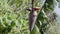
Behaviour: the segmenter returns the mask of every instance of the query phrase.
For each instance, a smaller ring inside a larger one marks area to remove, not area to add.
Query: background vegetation
[[[58,27],[57,26],[58,26],[58,23],[56,22],[56,16],[55,13],[53,13],[54,7],[55,7],[55,3],[54,0],[47,0],[43,3],[44,0],[36,0],[34,1],[34,7],[38,6],[41,7],[41,5],[42,5],[42,7],[41,10],[39,10],[39,12],[38,12],[38,16],[36,21],[36,23],[34,28],[32,32],[29,31],[29,25],[28,25],[28,15],[29,15],[29,12],[27,10],[25,10],[27,8],[33,6],[31,5],[31,0],[0,0],[0,34],[30,34],[31,33],[31,34],[42,34],[42,33],[46,33],[46,34],[58,34]],[[43,5],[42,5],[43,4]]]

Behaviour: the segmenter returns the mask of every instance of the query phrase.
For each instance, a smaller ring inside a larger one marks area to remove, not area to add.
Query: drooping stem
[[[34,4],[34,0],[32,0],[32,11],[30,12],[35,12],[33,10]]]

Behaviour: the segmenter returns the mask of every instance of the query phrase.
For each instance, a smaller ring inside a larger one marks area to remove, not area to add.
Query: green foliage
[[[46,0],[46,2],[44,3],[44,5],[41,10],[38,12],[38,15],[35,26],[32,32],[29,31],[29,25],[28,25],[28,15],[29,15],[29,12],[25,10],[26,7],[31,7],[31,3],[30,3],[31,1],[30,0],[0,0],[0,34],[30,34],[31,33],[31,34],[41,34],[42,28],[47,33],[47,32],[50,32],[50,34],[52,33],[52,31],[50,31],[49,29],[51,25],[50,25],[51,23],[54,24],[54,21],[53,22],[49,22],[49,20],[48,21],[49,17],[46,17],[46,16],[49,16],[47,14],[48,11],[52,11],[54,7],[53,0]],[[38,0],[37,1],[35,0],[34,5],[36,5],[34,6],[35,7],[35,6],[40,6],[40,0]],[[53,30],[53,33],[55,29]],[[48,33],[49,34],[49,33]]]
[[[52,16],[51,15],[48,15],[50,13],[51,14],[54,8],[54,1],[53,0],[46,0],[41,10],[40,10],[40,12],[38,12],[38,17],[37,16],[36,25],[37,25],[37,27],[38,27],[39,31],[42,34],[45,32],[46,33],[46,30],[49,30],[50,27],[52,26],[50,24],[54,24],[54,23],[57,24],[53,21],[57,19],[52,17],[55,17],[54,15]],[[58,34],[54,32],[52,33],[52,32],[50,32],[51,34],[53,34],[53,33]],[[52,19],[51,18],[52,18]],[[50,19],[51,19],[51,20]],[[55,25],[54,25],[55,26]],[[32,32],[33,32],[33,31]],[[48,34],[49,34],[49,33]]]
[[[18,1],[17,0],[0,0],[0,34],[8,34],[9,33],[9,34],[29,34],[29,30],[28,30],[28,20],[27,19],[28,12],[25,12],[25,10],[23,9],[26,8],[27,2],[28,2],[28,0],[25,1],[19,0]],[[25,4],[26,3],[26,4]],[[24,7],[24,8],[23,7]]]
[[[40,34],[39,29],[35,24],[35,26],[33,30],[32,30],[30,34]]]
[[[56,0],[59,2],[60,2],[60,0]]]
[[[52,0],[46,0],[44,7],[44,11],[52,11],[54,8],[54,1]]]

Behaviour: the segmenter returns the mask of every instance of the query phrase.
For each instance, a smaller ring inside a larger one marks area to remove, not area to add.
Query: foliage
[[[0,0],[0,34],[5,34],[3,33],[8,34],[8,33],[11,34],[24,34],[22,33],[28,34],[29,33],[28,26],[28,22],[27,18],[28,12],[25,12],[24,8],[27,6],[24,4],[27,4],[28,0],[24,1],[20,0],[16,1],[18,0]]]
[[[38,12],[38,17],[37,16],[36,25],[37,25],[37,27],[38,27],[39,31],[42,34],[46,33],[46,30],[48,30],[51,26],[50,24],[54,24],[54,21],[56,21],[56,15],[54,13],[51,12],[54,10],[54,1],[53,0],[46,0],[41,10],[40,10],[40,12]],[[54,31],[53,33],[51,32],[51,34],[55,33]],[[49,15],[50,12],[50,15]],[[56,24],[56,22],[55,23]],[[48,33],[48,34],[50,34]],[[55,26],[55,25],[54,25]],[[56,32],[57,32],[57,31]],[[33,34],[33,33],[32,33]],[[57,34],[57,33],[56,34]]]
[[[24,9],[27,7],[31,7],[31,0],[0,0],[0,34],[30,34],[28,22],[28,16],[29,12]],[[51,32],[47,34],[51,34],[53,33],[48,29],[51,28],[51,26],[53,26],[52,24],[54,24],[54,26],[56,25],[57,26],[55,22],[55,18],[54,20],[52,19],[51,21],[49,20],[50,18],[48,14],[53,11],[54,7],[53,1],[54,2],[53,0],[46,0],[42,8],[41,9],[40,11],[39,9],[38,15],[35,26],[32,32],[30,33],[33,34],[40,34],[43,28],[44,32],[48,33],[46,32]],[[40,0],[35,1],[37,0],[35,0],[34,4],[36,5],[33,7],[37,6],[41,6],[40,1]],[[52,30],[54,31],[56,29]],[[53,15],[52,17],[54,17]],[[52,22],[52,20],[53,20],[53,21]],[[56,32],[53,32],[54,33]]]
[[[60,2],[60,0],[56,0],[59,2]]]

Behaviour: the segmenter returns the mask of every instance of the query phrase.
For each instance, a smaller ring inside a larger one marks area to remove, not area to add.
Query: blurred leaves
[[[27,7],[31,7],[31,0],[0,0],[0,34],[30,34],[28,22],[28,18],[29,12],[24,9]],[[50,32],[50,34],[51,34],[52,32],[51,30],[53,29],[50,30],[49,29],[51,25],[55,25],[53,26],[57,25],[53,23],[56,23],[54,21],[52,22],[49,21],[50,18],[48,17],[51,15],[48,15],[50,11],[52,12],[54,8],[54,3],[53,2],[55,1],[51,0],[46,0],[46,3],[45,1],[44,5],[41,10],[38,10],[40,11],[36,13],[39,13],[36,21],[36,24],[32,32],[30,33],[33,34],[40,34],[42,30],[47,33],[49,34],[48,32]],[[34,4],[35,6],[33,7],[39,6],[40,8],[41,3],[40,5],[40,0],[35,1],[37,0],[35,0]],[[55,29],[54,28],[53,32],[54,33]],[[52,15],[52,17],[53,17],[53,16]]]
[[[27,24],[28,20],[27,19],[28,12],[25,12],[24,8],[25,9],[28,2],[28,0],[25,1],[25,0],[24,1],[23,0],[18,0],[18,1],[17,0],[0,0],[0,34],[8,34],[9,33],[9,34],[13,34],[13,33],[16,34],[19,33],[19,34],[23,34],[24,32],[25,34],[29,34],[29,30],[28,30],[28,23]],[[25,8],[22,7],[25,7]],[[26,4],[26,5],[25,4]],[[22,10],[23,10],[23,11]],[[18,30],[18,31],[17,30]],[[9,32],[10,32],[10,33]]]
[[[35,26],[33,30],[32,30],[30,34],[40,34],[39,29],[35,24]]]
[[[59,2],[60,2],[60,0],[56,0]]]

